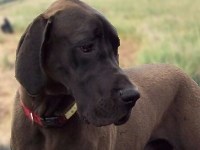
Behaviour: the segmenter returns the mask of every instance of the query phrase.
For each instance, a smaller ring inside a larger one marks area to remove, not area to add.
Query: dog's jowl
[[[163,149],[168,146],[167,150],[176,149],[176,150],[187,149],[197,150],[200,146],[200,128],[199,124],[200,120],[199,112],[200,108],[200,90],[197,84],[179,69],[169,65],[146,65],[135,68],[124,70],[119,67],[118,57],[118,49],[120,42],[116,29],[97,11],[81,1],[75,0],[59,0],[54,3],[43,13],[34,19],[32,23],[28,26],[19,43],[17,51],[16,64],[16,78],[20,84],[16,97],[14,107],[11,141],[11,146],[12,150],[142,150]]]

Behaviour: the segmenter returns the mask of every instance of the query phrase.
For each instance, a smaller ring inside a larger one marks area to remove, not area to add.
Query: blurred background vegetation
[[[199,66],[200,57],[200,0],[181,0],[181,2],[177,2],[173,0],[169,0],[165,1],[161,0],[142,0],[138,1],[134,0],[127,0],[123,1],[119,0],[84,0],[97,9],[105,15],[117,29],[122,42],[126,41],[127,43],[119,51],[126,51],[126,47],[130,53],[126,52],[129,61],[123,58],[125,62],[121,62],[121,67],[128,67],[136,64],[149,63],[169,63],[174,64],[185,70],[185,71],[199,83],[200,83],[200,64]],[[47,8],[47,6],[54,0],[13,0],[13,3],[7,3],[0,6],[0,16],[8,16],[12,23],[17,34],[21,35],[27,26],[32,20],[36,16]],[[4,37],[0,37],[0,43],[4,42]],[[5,57],[4,62],[10,66]],[[132,60],[130,59],[130,54],[135,56],[131,56]],[[131,46],[134,49],[130,49]],[[0,0],[1,1],[7,1],[5,0]]]
[[[121,41],[121,45],[119,49],[120,57],[120,65],[123,67],[129,67],[146,63],[166,63],[173,64],[181,68],[195,80],[200,85],[200,17],[200,0],[183,0],[179,1],[169,0],[103,0],[82,0],[84,1],[104,14],[113,25],[117,28]],[[15,51],[21,35],[30,22],[39,14],[45,10],[54,0],[0,0],[0,24],[4,17],[6,17],[10,20],[14,28],[14,34],[4,34],[0,32],[0,100],[1,103],[0,108],[0,143],[5,144],[9,142],[10,126],[10,120],[12,105],[14,94],[17,88],[17,84],[14,78],[14,71]]]

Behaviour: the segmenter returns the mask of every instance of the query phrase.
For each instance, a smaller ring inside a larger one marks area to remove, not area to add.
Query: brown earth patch
[[[20,35],[18,34],[7,35],[0,32],[0,145],[9,145],[10,134],[11,122],[11,118],[13,102],[15,94],[17,87],[17,83],[14,76],[14,66],[15,56],[15,52],[19,38]]]
[[[130,39],[122,39],[121,42],[119,49],[119,58],[120,66],[123,68],[132,67],[135,63],[136,53],[139,49],[139,45],[136,41],[135,43],[134,40]]]

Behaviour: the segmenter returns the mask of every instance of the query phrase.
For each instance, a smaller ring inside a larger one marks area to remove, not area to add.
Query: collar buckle
[[[30,118],[32,122],[34,122],[33,113],[31,111],[30,116]]]

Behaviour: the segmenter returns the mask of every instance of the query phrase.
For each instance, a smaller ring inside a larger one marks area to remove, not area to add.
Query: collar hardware
[[[33,112],[26,106],[25,105],[22,101],[21,99],[21,106],[23,110],[26,117],[33,123],[35,123],[39,125],[40,126],[49,128],[47,127],[62,127],[67,121],[68,120],[77,112],[77,106],[75,102],[66,113],[62,115],[56,116],[46,117],[42,117]]]

